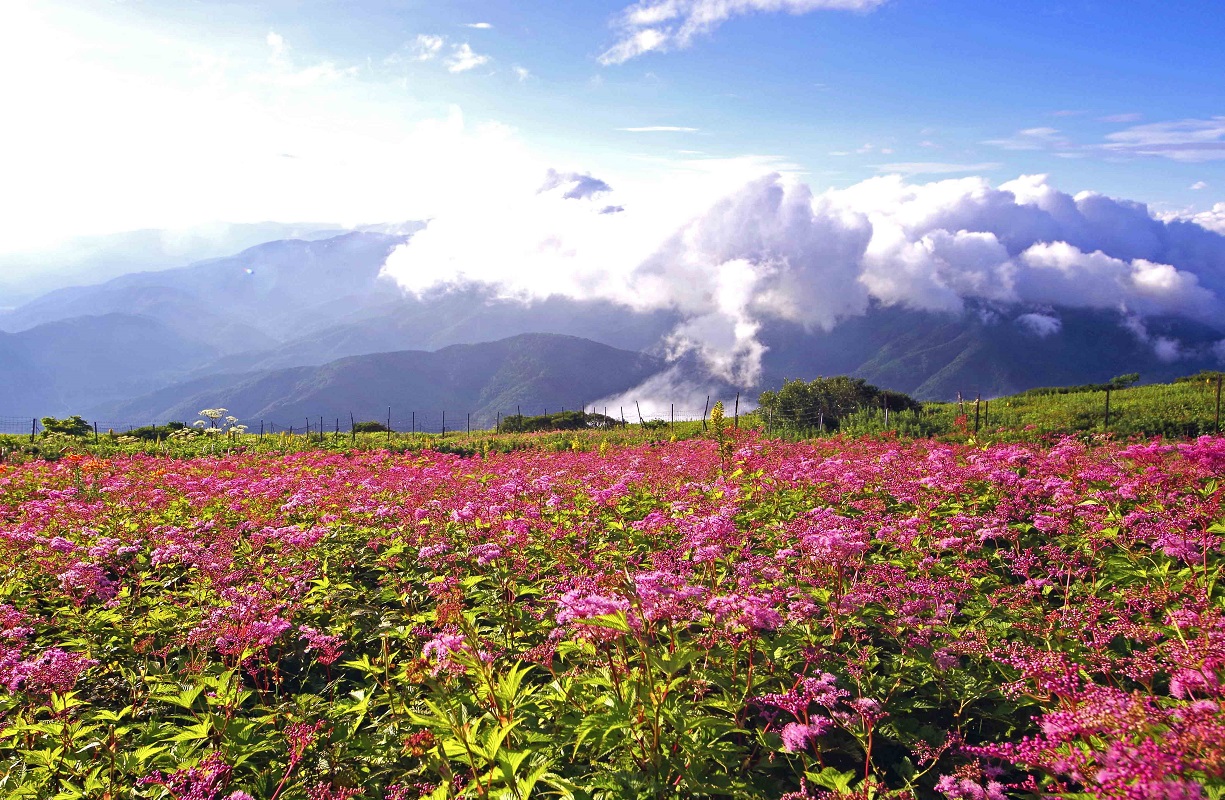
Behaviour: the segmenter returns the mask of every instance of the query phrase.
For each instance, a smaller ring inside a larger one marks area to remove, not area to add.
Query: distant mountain
[[[992,397],[1041,386],[1103,382],[1121,373],[1139,372],[1144,382],[1161,381],[1220,365],[1220,355],[1212,348],[1225,334],[1221,329],[1183,318],[1149,318],[1141,325],[1116,311],[1054,308],[1042,317],[1058,321],[1040,332],[1026,324],[1024,308],[971,309],[958,314],[915,311],[899,307],[874,306],[863,316],[846,319],[829,331],[806,331],[796,326],[771,324],[760,335],[769,348],[764,360],[762,388],[776,388],[787,378],[811,378],[820,375],[853,374],[879,386],[906,392],[920,399],[952,399],[959,393]],[[1159,344],[1162,339],[1179,342],[1179,349]]]
[[[499,413],[508,414],[520,405],[525,413],[539,413],[545,409],[578,408],[597,399],[632,388],[666,367],[662,360],[641,353],[622,350],[582,338],[551,334],[524,334],[493,342],[445,347],[436,351],[403,351],[345,358],[317,366],[211,376],[170,386],[131,401],[92,408],[88,413],[115,420],[193,420],[202,408],[224,407],[243,420],[291,425],[322,416],[330,423],[333,419],[384,419],[390,404],[397,422],[413,411],[426,412],[472,413],[473,424],[491,424]]]
[[[58,416],[79,412],[83,408],[140,394],[180,374],[185,366],[217,356],[217,350],[206,344],[186,337],[154,318],[121,314],[77,317],[45,324],[14,334],[0,334],[0,413],[5,415]]]
[[[453,402],[477,412],[498,400],[509,405],[512,390],[526,393],[519,402],[559,407],[622,392],[625,373],[617,372],[610,390],[599,369],[579,368],[548,397],[539,382],[511,381],[509,389],[487,397],[443,380],[438,394],[430,394],[426,379],[390,384],[368,380],[349,357],[395,354],[397,367],[440,376],[438,364],[418,351],[500,341],[523,334],[554,334],[590,340],[620,351],[643,351],[660,357],[681,316],[673,311],[639,312],[611,302],[553,297],[528,303],[499,298],[493,289],[470,287],[410,296],[379,273],[389,253],[412,234],[413,225],[347,233],[316,240],[296,239],[266,242],[234,255],[167,270],[129,274],[96,285],[60,288],[0,316],[0,413],[58,414],[100,410],[112,417],[124,408],[138,420],[171,414],[193,418],[199,408],[222,403],[217,396],[238,396],[245,414],[287,415],[324,402],[339,412],[401,406],[401,388],[422,404]],[[1132,319],[1117,311],[1061,308],[976,307],[954,314],[876,305],[826,331],[775,322],[764,323],[757,335],[767,348],[758,385],[734,387],[712,375],[693,357],[671,365],[649,358],[659,369],[651,382],[636,389],[637,399],[701,404],[705,394],[740,390],[746,399],[787,379],[849,373],[923,399],[948,399],[961,393],[996,396],[1038,386],[1098,382],[1126,372],[1139,372],[1145,381],[1157,381],[1220,365],[1225,328],[1178,317]]]
[[[189,336],[202,338],[225,352],[261,348],[335,323],[354,312],[399,296],[399,290],[391,281],[379,278],[379,272],[390,250],[405,240],[406,236],[371,233],[350,233],[318,241],[286,240],[265,243],[230,256],[175,269],[127,274],[94,286],[79,286],[53,291],[0,316],[0,330],[19,331],[48,322],[80,316],[110,313],[137,313],[153,317]]]
[[[183,266],[206,259],[227,256],[261,243],[286,239],[312,240],[332,237],[344,232],[343,226],[332,223],[295,223],[262,222],[238,224],[218,223],[177,230],[146,229],[105,235],[77,237],[37,250],[0,254],[0,309],[15,307],[49,291],[70,286],[96,284],[124,274]],[[421,222],[367,226],[357,229],[396,234],[408,234],[421,227]]]

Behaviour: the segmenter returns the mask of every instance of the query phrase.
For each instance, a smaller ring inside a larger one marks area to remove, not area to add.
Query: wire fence
[[[504,411],[399,410],[390,405],[384,414],[373,416],[368,413],[356,415],[351,412],[339,416],[335,412],[301,417],[300,422],[280,415],[276,419],[238,418],[232,424],[245,426],[246,432],[267,435],[340,435],[362,430],[372,422],[382,426],[379,432],[430,434],[443,436],[486,431],[499,432],[508,429],[508,420],[518,420],[577,412],[585,413],[589,427],[607,427],[643,423],[657,425],[704,421],[708,417],[716,399],[708,399],[704,407],[699,408],[686,405],[636,402],[627,405],[547,406],[510,405]],[[148,420],[87,420],[90,430],[99,434],[123,434],[175,425],[211,427],[218,424],[203,417],[198,420],[185,420],[160,417]],[[26,435],[36,439],[45,429],[40,417],[0,416],[0,434]],[[740,413],[740,400],[737,396],[728,401],[728,415],[737,419]]]
[[[725,414],[733,425],[739,425],[741,416],[753,410],[766,432],[817,435],[839,431],[865,433],[893,430],[914,435],[1011,429],[1045,432],[1094,430],[1122,435],[1136,434],[1186,436],[1221,432],[1221,380],[1063,394],[1019,395],[996,399],[964,398],[956,402],[924,405],[920,410],[898,410],[885,403],[843,410],[838,416],[819,410],[759,409],[738,395],[722,399]],[[291,419],[279,414],[276,419],[240,418],[235,424],[245,425],[248,434],[310,436],[352,434],[375,422],[384,430],[399,434],[455,435],[524,429],[506,422],[583,411],[587,427],[610,427],[633,424],[660,428],[678,423],[707,421],[717,397],[711,397],[700,407],[686,403],[663,403],[658,400],[581,406],[515,405],[500,411],[401,410],[391,405],[382,414],[324,413]],[[199,420],[88,420],[89,428],[97,434],[126,434],[141,430],[157,432],[169,425],[215,424],[203,418]],[[0,434],[37,438],[45,429],[39,417],[0,415]]]

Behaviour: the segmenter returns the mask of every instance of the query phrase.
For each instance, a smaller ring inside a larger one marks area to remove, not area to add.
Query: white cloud
[[[1019,131],[1009,138],[988,140],[983,143],[1007,150],[1022,151],[1048,149],[1067,149],[1072,147],[1071,142],[1065,137],[1061,135],[1058,129],[1047,127],[1035,127]]]
[[[871,11],[883,4],[886,0],[642,0],[622,11],[614,23],[620,31],[620,39],[598,58],[604,65],[619,64],[649,52],[682,49],[691,45],[695,37],[710,33],[732,17],[756,13],[786,13],[797,15],[823,10]]]
[[[474,23],[467,23],[463,26],[474,29],[486,30],[492,29],[493,25],[487,22],[478,22]]]
[[[1192,184],[1189,189],[1196,191],[1203,190],[1208,188],[1209,184],[1204,181],[1200,180]]]
[[[516,65],[513,70],[517,78],[520,82],[526,81],[532,77],[532,73],[527,68]]]
[[[1190,222],[1217,233],[1225,235],[1225,202],[1214,204],[1211,209],[1196,213],[1170,215],[1167,219],[1171,221],[1180,220]]]
[[[1134,126],[1107,136],[1107,143],[1101,146],[1102,150],[1110,154],[1156,156],[1184,162],[1200,162],[1225,159],[1225,116],[1218,116],[1207,119],[1188,119],[1145,124]]]
[[[1062,328],[1062,321],[1054,315],[1034,312],[1020,315],[1015,320],[1015,324],[1041,339],[1060,332]]]
[[[492,59],[488,55],[475,53],[467,42],[453,45],[451,54],[445,62],[449,71],[455,73],[467,71],[486,64]]]
[[[926,310],[958,312],[969,306],[1018,309],[1017,324],[1035,335],[1051,335],[1059,321],[1046,308],[1071,307],[1117,310],[1135,319],[1158,314],[1178,314],[1215,323],[1223,314],[1225,239],[1193,224],[1156,220],[1144,206],[1091,193],[1070,196],[1051,187],[1043,176],[1027,176],[995,187],[979,176],[914,185],[896,174],[815,195],[797,176],[766,175],[732,188],[732,166],[708,164],[704,173],[682,160],[663,178],[624,190],[620,178],[593,203],[581,189],[583,174],[555,172],[541,193],[539,181],[509,192],[494,204],[472,204],[454,218],[439,218],[389,259],[386,270],[414,292],[465,280],[493,284],[509,297],[537,298],[556,293],[583,298],[605,298],[640,308],[669,308],[683,318],[667,342],[673,354],[694,353],[722,377],[748,384],[757,373],[763,348],[757,333],[765,322],[779,319],[819,328],[864,312],[871,301]],[[706,207],[704,200],[717,185],[725,188],[722,199]],[[610,200],[624,210],[617,214],[599,214]],[[770,162],[760,159],[738,165],[758,169]],[[1178,345],[1166,343],[1159,350],[1168,356]]]
[[[627,127],[617,128],[618,131],[640,133],[673,132],[695,132],[699,131],[696,127],[677,126],[644,126],[640,127]]]
[[[1124,113],[1110,115],[1099,118],[1099,121],[1111,123],[1125,123],[1136,122],[1143,118],[1143,114],[1132,112]]]
[[[445,43],[445,38],[439,35],[419,34],[413,42],[410,49],[413,55],[414,60],[421,61],[430,61],[439,55]]]
[[[1001,168],[1003,164],[996,162],[987,162],[971,164],[959,164],[943,162],[899,162],[873,165],[879,173],[894,173],[908,176],[926,174],[964,174],[996,171]]]

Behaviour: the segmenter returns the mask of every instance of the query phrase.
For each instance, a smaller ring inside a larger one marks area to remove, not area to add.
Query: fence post
[[[989,400],[984,402],[983,421],[983,425],[984,429],[989,427]]]
[[[261,418],[260,425],[260,430],[259,439],[262,443],[264,436],[264,422]]]
[[[446,430],[445,423],[445,409],[441,413],[442,427],[441,438],[445,439]]]
[[[975,402],[975,426],[974,430],[976,435],[978,434],[980,427],[980,410],[981,394],[977,394]]]
[[[471,432],[471,416],[470,412],[467,412],[467,434],[470,438]]]
[[[391,436],[391,406],[388,409],[387,425],[386,440],[387,444],[390,444]]]
[[[412,432],[415,436],[416,431],[415,418],[415,411],[413,411],[412,414]]]
[[[1108,385],[1105,391],[1105,409],[1104,432],[1109,431],[1110,419],[1110,401],[1111,389]]]
[[[95,421],[93,425],[95,437],[94,435],[94,442],[97,447],[99,442],[98,423]]]
[[[495,433],[500,433],[500,410],[497,414],[495,426]]]
[[[37,418],[32,419],[30,439],[31,443],[35,441]]]
[[[1222,375],[1218,374],[1216,383],[1215,402],[1215,420],[1214,425],[1215,433],[1219,434],[1221,432],[1220,423],[1221,407],[1222,385]]]
[[[356,440],[356,426],[355,419],[352,412],[350,412],[351,422],[351,441],[355,446]]]
[[[674,437],[675,433],[675,407],[673,402],[670,407],[671,422],[670,427],[671,433]]]
[[[709,410],[710,400],[710,396],[708,395],[706,400],[706,404],[704,408],[703,416],[702,421],[703,430],[706,431],[707,427],[706,417]]]
[[[735,400],[734,423],[734,428],[738,429],[738,416],[739,394],[737,391]]]
[[[645,421],[642,416],[639,403],[635,399],[635,404],[636,408],[640,421],[640,425],[645,426]]]

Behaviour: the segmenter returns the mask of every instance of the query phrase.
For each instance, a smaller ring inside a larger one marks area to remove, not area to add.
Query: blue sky
[[[229,220],[317,218],[350,223],[431,215],[469,198],[486,182],[522,179],[508,163],[582,171],[644,187],[686,168],[723,176],[694,191],[715,191],[766,169],[797,175],[818,192],[894,172],[916,182],[978,175],[997,185],[1023,174],[1044,173],[1062,191],[1091,190],[1150,204],[1156,211],[1191,213],[1225,200],[1225,16],[1216,2],[972,2],[968,0],[645,0],[635,6],[622,2],[429,2],[374,0],[269,2],[13,1],[0,14],[4,104],[18,121],[0,165],[14,191],[0,211],[19,242],[32,244],[62,235]],[[636,54],[632,42],[658,45]]]

